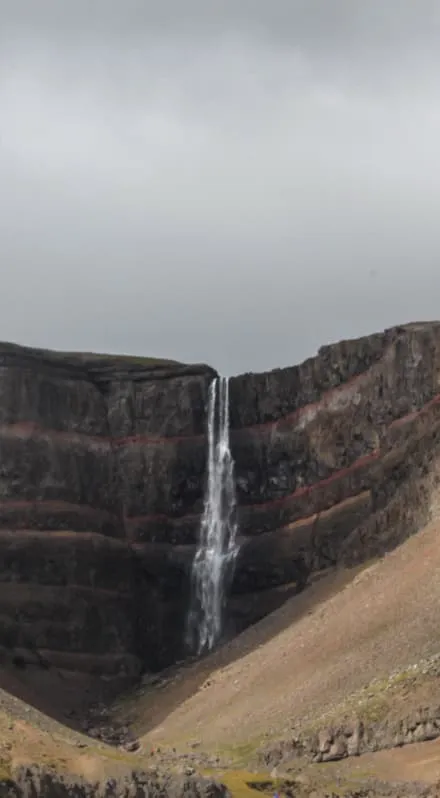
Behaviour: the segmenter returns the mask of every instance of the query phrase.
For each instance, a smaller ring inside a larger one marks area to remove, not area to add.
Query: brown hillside
[[[286,734],[292,725],[303,726],[339,704],[349,695],[379,677],[387,678],[393,671],[402,669],[440,651],[440,524],[433,521],[429,526],[379,561],[360,571],[349,582],[349,572],[340,577],[341,587],[330,577],[315,586],[309,601],[306,590],[302,598],[303,614],[298,617],[298,599],[292,599],[280,610],[240,636],[229,647],[186,669],[184,678],[177,678],[165,689],[136,700],[135,712],[138,724],[148,726],[154,717],[160,720],[145,734],[149,744],[158,745],[179,743],[196,738],[203,740],[203,746],[222,748],[255,740],[262,741],[268,732],[270,736]],[[267,640],[271,625],[277,632]],[[280,615],[285,628],[279,631]],[[189,695],[188,684],[193,685],[193,692]]]

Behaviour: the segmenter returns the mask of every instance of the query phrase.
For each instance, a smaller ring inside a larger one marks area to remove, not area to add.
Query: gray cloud
[[[79,0],[75,3],[61,4],[56,0],[39,0],[39,4],[31,4],[26,0],[1,0],[2,27],[16,28],[20,32],[26,29],[51,35],[68,34],[91,34],[95,37],[114,35],[118,37],[168,34],[187,35],[191,37],[237,32],[241,35],[260,35],[275,42],[286,41],[293,45],[314,47],[329,52],[355,44],[366,44],[370,47],[390,46],[406,43],[436,46],[440,14],[437,0],[421,0],[417,5],[411,0],[373,0],[369,3],[363,3],[359,0],[337,0],[333,3],[327,3],[322,0],[278,0],[270,4],[263,0],[226,0],[209,4],[201,0],[186,0],[185,4],[172,0],[164,0],[160,3],[149,3],[144,0],[127,0],[123,3],[118,0]]]
[[[321,343],[365,333],[406,320],[440,317],[437,302],[440,287],[439,170],[440,94],[437,84],[439,61],[435,46],[440,19],[439,2],[327,0],[223,3],[211,5],[195,0],[156,3],[128,2],[25,3],[0,1],[0,249],[3,280],[0,295],[1,338],[60,348],[133,352],[208,361],[226,373],[290,364],[314,352]]]

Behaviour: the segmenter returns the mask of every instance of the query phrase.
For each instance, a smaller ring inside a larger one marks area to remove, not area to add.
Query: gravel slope
[[[303,721],[326,710],[373,679],[440,651],[440,524],[436,521],[383,559],[357,574],[353,580],[303,614],[268,640],[267,626],[278,623],[276,613],[252,631],[253,650],[249,650],[250,637],[245,634],[233,642],[235,660],[226,666],[222,662],[228,654],[218,655],[186,670],[184,679],[178,679],[164,690],[137,700],[136,715],[141,724],[143,715],[161,720],[144,736],[150,745],[178,743],[199,737],[207,747],[226,746],[255,739],[265,733],[281,731],[297,720]],[[209,674],[208,681],[200,685],[201,673]],[[264,642],[258,645],[259,634]]]

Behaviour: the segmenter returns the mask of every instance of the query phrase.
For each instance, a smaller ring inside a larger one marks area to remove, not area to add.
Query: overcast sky
[[[400,322],[440,317],[440,0],[111,0],[0,0],[0,339],[53,348],[137,353],[208,362],[226,374],[292,364],[314,353],[322,343],[375,331]]]

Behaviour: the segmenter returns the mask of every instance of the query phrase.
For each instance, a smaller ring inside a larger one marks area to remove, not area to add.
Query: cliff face
[[[204,432],[207,389],[215,372],[204,366],[193,367],[132,359],[61,355],[8,345],[0,345],[0,644],[27,658],[32,650],[58,666],[101,673],[136,672],[141,664],[158,667],[176,653],[176,641],[167,641],[167,615],[175,614],[174,631],[182,613],[182,601],[163,562],[163,572],[145,543],[166,538],[171,518],[185,516],[169,536],[170,543],[176,534],[195,536],[191,515],[201,511],[205,462]]]
[[[251,600],[256,590],[264,588],[267,600],[278,586],[296,579],[301,586],[309,574],[338,564],[358,562],[385,552],[425,523],[436,512],[439,477],[440,370],[440,323],[423,323],[392,329],[383,333],[322,348],[317,356],[296,367],[259,375],[244,375],[231,382],[231,422],[240,509],[240,527],[243,538],[234,587],[247,601],[250,613],[261,614],[260,602]]]
[[[0,344],[0,645],[18,655],[39,656],[67,668],[113,674],[165,666],[182,654],[184,617],[188,604],[189,573],[202,509],[206,456],[206,402],[209,383],[216,373],[210,368],[113,357],[62,355]],[[231,441],[236,468],[241,544],[228,611],[229,631],[236,631],[272,609],[290,589],[302,588],[312,572],[377,555],[404,539],[436,512],[440,430],[440,323],[410,325],[360,339],[325,347],[316,356],[297,367],[231,379]]]

